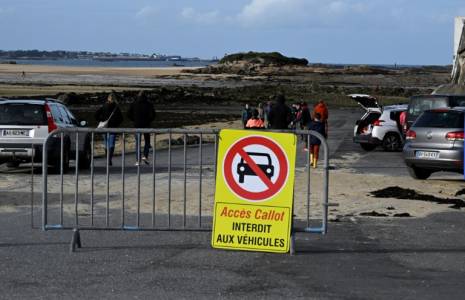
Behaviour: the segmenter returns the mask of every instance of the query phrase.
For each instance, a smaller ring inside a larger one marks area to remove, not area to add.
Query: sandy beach
[[[19,75],[20,77],[24,71],[26,74],[26,78],[29,73],[48,73],[74,75],[83,75],[87,74],[102,75],[116,75],[139,76],[155,76],[178,75],[185,69],[195,69],[195,67],[157,67],[159,68],[151,67],[129,67],[125,68],[115,67],[84,67],[62,66],[40,65],[4,64],[0,64],[0,73],[14,73]]]

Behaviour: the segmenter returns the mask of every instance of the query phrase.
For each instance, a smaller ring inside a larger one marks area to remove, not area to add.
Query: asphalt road
[[[347,217],[331,224],[327,236],[297,234],[296,256],[251,252],[221,251],[210,248],[210,232],[151,232],[85,231],[81,233],[83,248],[72,254],[68,253],[71,231],[44,231],[30,228],[29,210],[24,206],[18,212],[0,213],[0,298],[34,298],[61,299],[66,298],[125,299],[129,298],[186,299],[238,299],[277,298],[337,299],[463,299],[465,267],[465,222],[461,211],[436,214],[425,218],[387,219],[353,218]],[[378,150],[365,152],[351,140],[353,124],[361,112],[340,110],[332,114],[337,121],[332,122],[329,141],[332,168],[345,168],[368,175],[380,173],[393,175],[407,175],[400,152],[386,153]],[[28,176],[28,168],[13,171],[2,169],[2,173],[22,179]],[[211,164],[213,145],[204,145],[204,164]],[[198,149],[192,146],[187,159],[194,166],[198,160]],[[160,151],[158,171],[166,171],[166,152]],[[173,153],[173,162],[178,164],[183,156],[180,148]],[[104,162],[100,159],[96,161],[98,172],[105,172]],[[299,165],[303,165],[305,152],[299,151]],[[128,156],[128,165],[134,163],[134,157]],[[114,172],[120,172],[116,158]],[[143,172],[151,172],[151,168],[143,166]],[[181,168],[174,168],[173,172],[181,172]],[[132,167],[127,172],[135,172],[136,168]],[[451,176],[449,173],[435,176]]]
[[[130,298],[154,299],[216,299],[220,298],[253,299],[257,298],[350,299],[463,299],[465,266],[465,247],[463,213],[446,213],[422,219],[370,220],[346,221],[332,224],[328,236],[297,235],[297,255],[293,256],[262,253],[212,250],[209,245],[210,233],[168,232],[82,232],[83,248],[74,254],[67,253],[71,233],[62,231],[44,232],[28,228],[28,211],[18,214],[2,214],[0,221],[0,282],[1,298],[35,298],[60,299],[67,298],[124,299]]]

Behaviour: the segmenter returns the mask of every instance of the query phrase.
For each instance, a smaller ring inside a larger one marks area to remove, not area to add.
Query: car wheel
[[[429,170],[416,167],[409,167],[408,165],[408,171],[412,178],[417,179],[423,180],[429,178],[432,173],[433,172]]]
[[[401,140],[399,136],[397,134],[393,133],[389,133],[385,135],[385,136],[382,143],[382,146],[385,151],[391,151],[389,152],[396,151],[401,148]]]
[[[365,143],[361,143],[360,145],[363,150],[367,151],[371,151],[375,149],[376,147],[376,145],[372,144]]]
[[[69,152],[69,147],[66,147],[63,151],[63,174],[65,174],[69,172],[69,163],[70,159]],[[54,174],[60,174],[61,172],[61,166],[60,155],[57,155],[52,165],[52,167],[51,172]]]
[[[91,148],[90,144],[86,141],[84,148],[84,150],[79,153],[79,168],[82,169],[89,169],[91,164]]]

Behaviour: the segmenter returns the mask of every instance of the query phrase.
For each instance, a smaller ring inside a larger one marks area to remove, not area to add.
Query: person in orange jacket
[[[247,121],[246,128],[247,129],[261,129],[265,127],[264,122],[259,116],[259,113],[257,109],[254,109],[252,113],[252,118],[251,118]]]
[[[313,115],[314,116],[317,114],[321,115],[320,116],[320,121],[324,123],[325,127],[325,136],[327,139],[328,133],[328,120],[329,114],[327,106],[323,100],[321,100],[314,106]]]

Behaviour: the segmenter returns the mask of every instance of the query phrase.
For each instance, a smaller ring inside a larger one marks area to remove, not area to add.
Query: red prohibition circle
[[[226,153],[223,166],[223,171],[226,183],[236,195],[245,200],[252,201],[262,201],[270,198],[280,191],[284,185],[288,175],[288,163],[287,158],[280,146],[273,141],[267,138],[259,136],[253,136],[244,138],[235,143]],[[277,180],[268,187],[268,189],[261,192],[252,192],[243,188],[235,181],[233,173],[233,167],[232,165],[234,157],[244,151],[244,148],[250,145],[261,145],[266,147],[272,151],[276,156],[278,160],[280,168]]]

